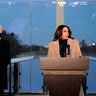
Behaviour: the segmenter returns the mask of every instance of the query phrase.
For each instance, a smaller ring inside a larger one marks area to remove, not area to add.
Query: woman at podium
[[[62,25],[58,26],[54,34],[54,37],[52,42],[50,44],[49,42],[48,48],[49,46],[48,52],[48,56],[51,57],[82,57],[81,51],[79,45],[78,40],[75,39],[71,37],[71,35],[72,33],[70,28],[66,25]]]
[[[56,30],[54,34],[54,36],[53,41],[49,43],[48,48],[48,57],[63,57],[61,58],[68,57],[82,57],[82,55],[78,41],[79,40],[73,39],[75,38],[71,37],[72,33],[70,28],[66,25],[59,25]],[[84,96],[84,94],[82,86],[81,85],[80,92],[79,96]]]

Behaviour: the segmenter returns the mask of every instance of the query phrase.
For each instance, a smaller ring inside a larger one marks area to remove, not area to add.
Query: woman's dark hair
[[[72,33],[70,28],[66,25],[59,25],[56,30],[54,34],[53,42],[54,40],[55,42],[58,38],[59,40],[62,35],[62,29],[65,27],[67,27],[69,31],[69,35],[68,38],[72,38],[71,35]]]

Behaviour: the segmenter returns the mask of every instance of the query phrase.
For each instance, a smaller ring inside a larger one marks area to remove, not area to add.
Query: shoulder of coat
[[[68,42],[72,43],[70,42],[78,42],[78,40],[77,39],[73,39],[69,38],[68,41]]]
[[[58,40],[54,41],[53,41],[48,44],[57,44],[58,42]]]

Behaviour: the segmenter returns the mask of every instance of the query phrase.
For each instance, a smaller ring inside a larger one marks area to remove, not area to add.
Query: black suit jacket
[[[7,65],[10,64],[10,59],[11,61],[10,56],[10,44],[7,40],[3,39],[0,37],[0,89],[3,89],[1,88],[6,89],[7,87]]]

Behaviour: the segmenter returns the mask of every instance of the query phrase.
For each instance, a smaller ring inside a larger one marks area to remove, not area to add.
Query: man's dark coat
[[[8,87],[7,84],[8,83],[7,78],[7,65],[10,64],[10,43],[6,40],[5,40],[0,37],[0,91],[2,89],[6,89]]]

